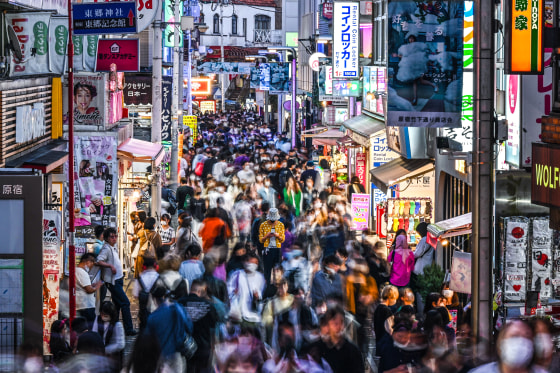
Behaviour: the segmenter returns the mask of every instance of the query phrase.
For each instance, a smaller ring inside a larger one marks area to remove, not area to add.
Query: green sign
[[[174,43],[175,37],[175,33],[178,32],[179,34],[179,43],[178,47],[183,47],[183,33],[181,29],[180,22],[182,20],[175,20],[174,15],[175,6],[180,6],[180,17],[183,16],[183,6],[181,1],[177,0],[165,0],[163,4],[164,4],[164,21],[167,25],[164,30],[163,38],[165,47],[175,47]]]

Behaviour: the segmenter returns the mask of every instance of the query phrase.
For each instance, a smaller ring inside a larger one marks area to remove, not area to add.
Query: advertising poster
[[[17,59],[12,51],[9,63],[9,75],[12,76],[34,75],[50,73],[48,62],[48,42],[49,36],[48,27],[50,20],[50,13],[5,13],[6,28],[10,28],[14,31],[20,45],[23,58],[22,60]]]
[[[163,36],[164,42],[164,47],[175,47],[174,43],[175,37],[175,31],[179,32],[179,44],[177,47],[183,47],[183,33],[180,29],[175,26],[175,22],[180,22],[181,19],[175,20],[174,14],[175,8],[176,3],[179,8],[179,16],[182,17],[183,15],[183,6],[179,6],[183,2],[177,2],[170,0],[163,1],[164,13],[164,21],[166,25]]]
[[[261,63],[258,68],[259,72],[259,89],[265,91],[269,91],[270,89],[271,77],[271,64],[265,63]]]
[[[516,167],[520,166],[521,116],[521,81],[519,75],[510,75],[506,77],[506,106],[505,104],[508,132],[508,136],[505,147],[506,151],[505,157],[506,162]]]
[[[359,20],[360,16],[359,11],[360,4],[357,2],[334,2],[333,23],[333,79],[358,79],[360,74],[359,67]]]
[[[106,83],[106,77],[102,74],[74,74],[74,125],[98,127],[104,127],[107,114],[106,95],[105,89]],[[66,115],[68,115],[67,99],[65,96],[64,101]],[[64,89],[63,93],[66,97],[68,90]]]
[[[463,22],[464,6],[462,1],[443,1],[435,3],[427,1],[396,1],[388,2],[388,16],[390,21],[389,36],[389,44],[387,116],[387,125],[392,126],[417,127],[461,127],[463,63]]]
[[[171,141],[172,115],[171,116],[172,106],[172,77],[168,76],[164,76],[162,79],[162,101],[161,124],[161,141]]]
[[[199,75],[220,74],[241,74],[246,75],[251,74],[251,70],[255,65],[254,63],[244,62],[205,62],[198,65],[196,68]]]
[[[116,200],[118,163],[117,158],[117,141],[115,137],[109,136],[85,136],[81,137],[75,136],[75,168],[76,178],[74,198],[75,198],[75,226],[89,226],[102,225],[106,227],[117,227],[116,220],[117,209]]]
[[[45,210],[43,212],[43,348],[44,354],[50,354],[49,344],[50,338],[50,332],[52,323],[58,319],[59,298],[60,254],[61,224],[61,220],[62,216],[61,211]]]
[[[351,206],[352,226],[352,230],[360,231],[367,230],[369,226],[370,194],[363,194],[353,193],[352,196]]]
[[[125,105],[152,105],[152,75],[131,75],[125,74],[124,95],[124,101]]]
[[[457,251],[453,252],[452,267],[450,272],[451,276],[449,287],[452,290],[456,292],[470,294],[471,292],[471,280],[472,276],[471,265],[471,254]]]
[[[286,93],[290,92],[291,83],[290,74],[290,63],[270,63],[270,87],[269,94],[275,94]]]

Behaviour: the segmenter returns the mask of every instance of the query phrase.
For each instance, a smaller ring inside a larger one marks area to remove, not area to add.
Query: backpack
[[[148,239],[144,244],[139,250],[139,255],[145,257],[143,258],[149,257],[156,258],[156,254],[154,246],[152,242]]]
[[[147,289],[141,277],[137,278],[140,286],[140,291],[138,296],[139,306],[141,308],[147,309],[148,302],[150,301],[151,293],[158,281],[159,277],[159,275],[158,275],[151,288]]]
[[[187,193],[185,197],[185,199],[183,205],[183,210],[186,211],[190,211],[190,208],[192,196],[188,193]]]

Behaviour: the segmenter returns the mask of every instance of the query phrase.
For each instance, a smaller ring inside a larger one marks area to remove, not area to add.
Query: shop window
[[[271,20],[269,16],[263,15],[256,15],[255,18],[255,29],[258,30],[269,30],[271,26]]]
[[[238,31],[238,19],[237,15],[233,15],[232,18],[232,27],[231,31],[232,35],[237,35]]]

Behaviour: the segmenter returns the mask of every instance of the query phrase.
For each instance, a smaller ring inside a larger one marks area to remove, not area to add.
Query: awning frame
[[[470,234],[472,233],[472,214],[470,211],[469,213],[428,225],[428,231],[436,237],[441,239]]]
[[[121,149],[117,149],[117,155],[122,158],[125,158],[129,160],[134,162],[153,163],[157,166],[162,162],[165,153],[163,146],[160,145],[160,148],[158,152],[155,156],[137,153],[132,153],[128,151]],[[141,140],[133,139],[128,139],[118,147],[124,146],[132,141],[137,142],[141,141],[145,143],[154,144],[149,142]]]
[[[435,167],[433,159],[408,159],[401,156],[376,168],[370,170],[370,174],[371,182],[384,193],[387,193],[388,189],[392,186],[410,179],[418,177],[433,171]],[[395,178],[394,176],[398,174]]]

